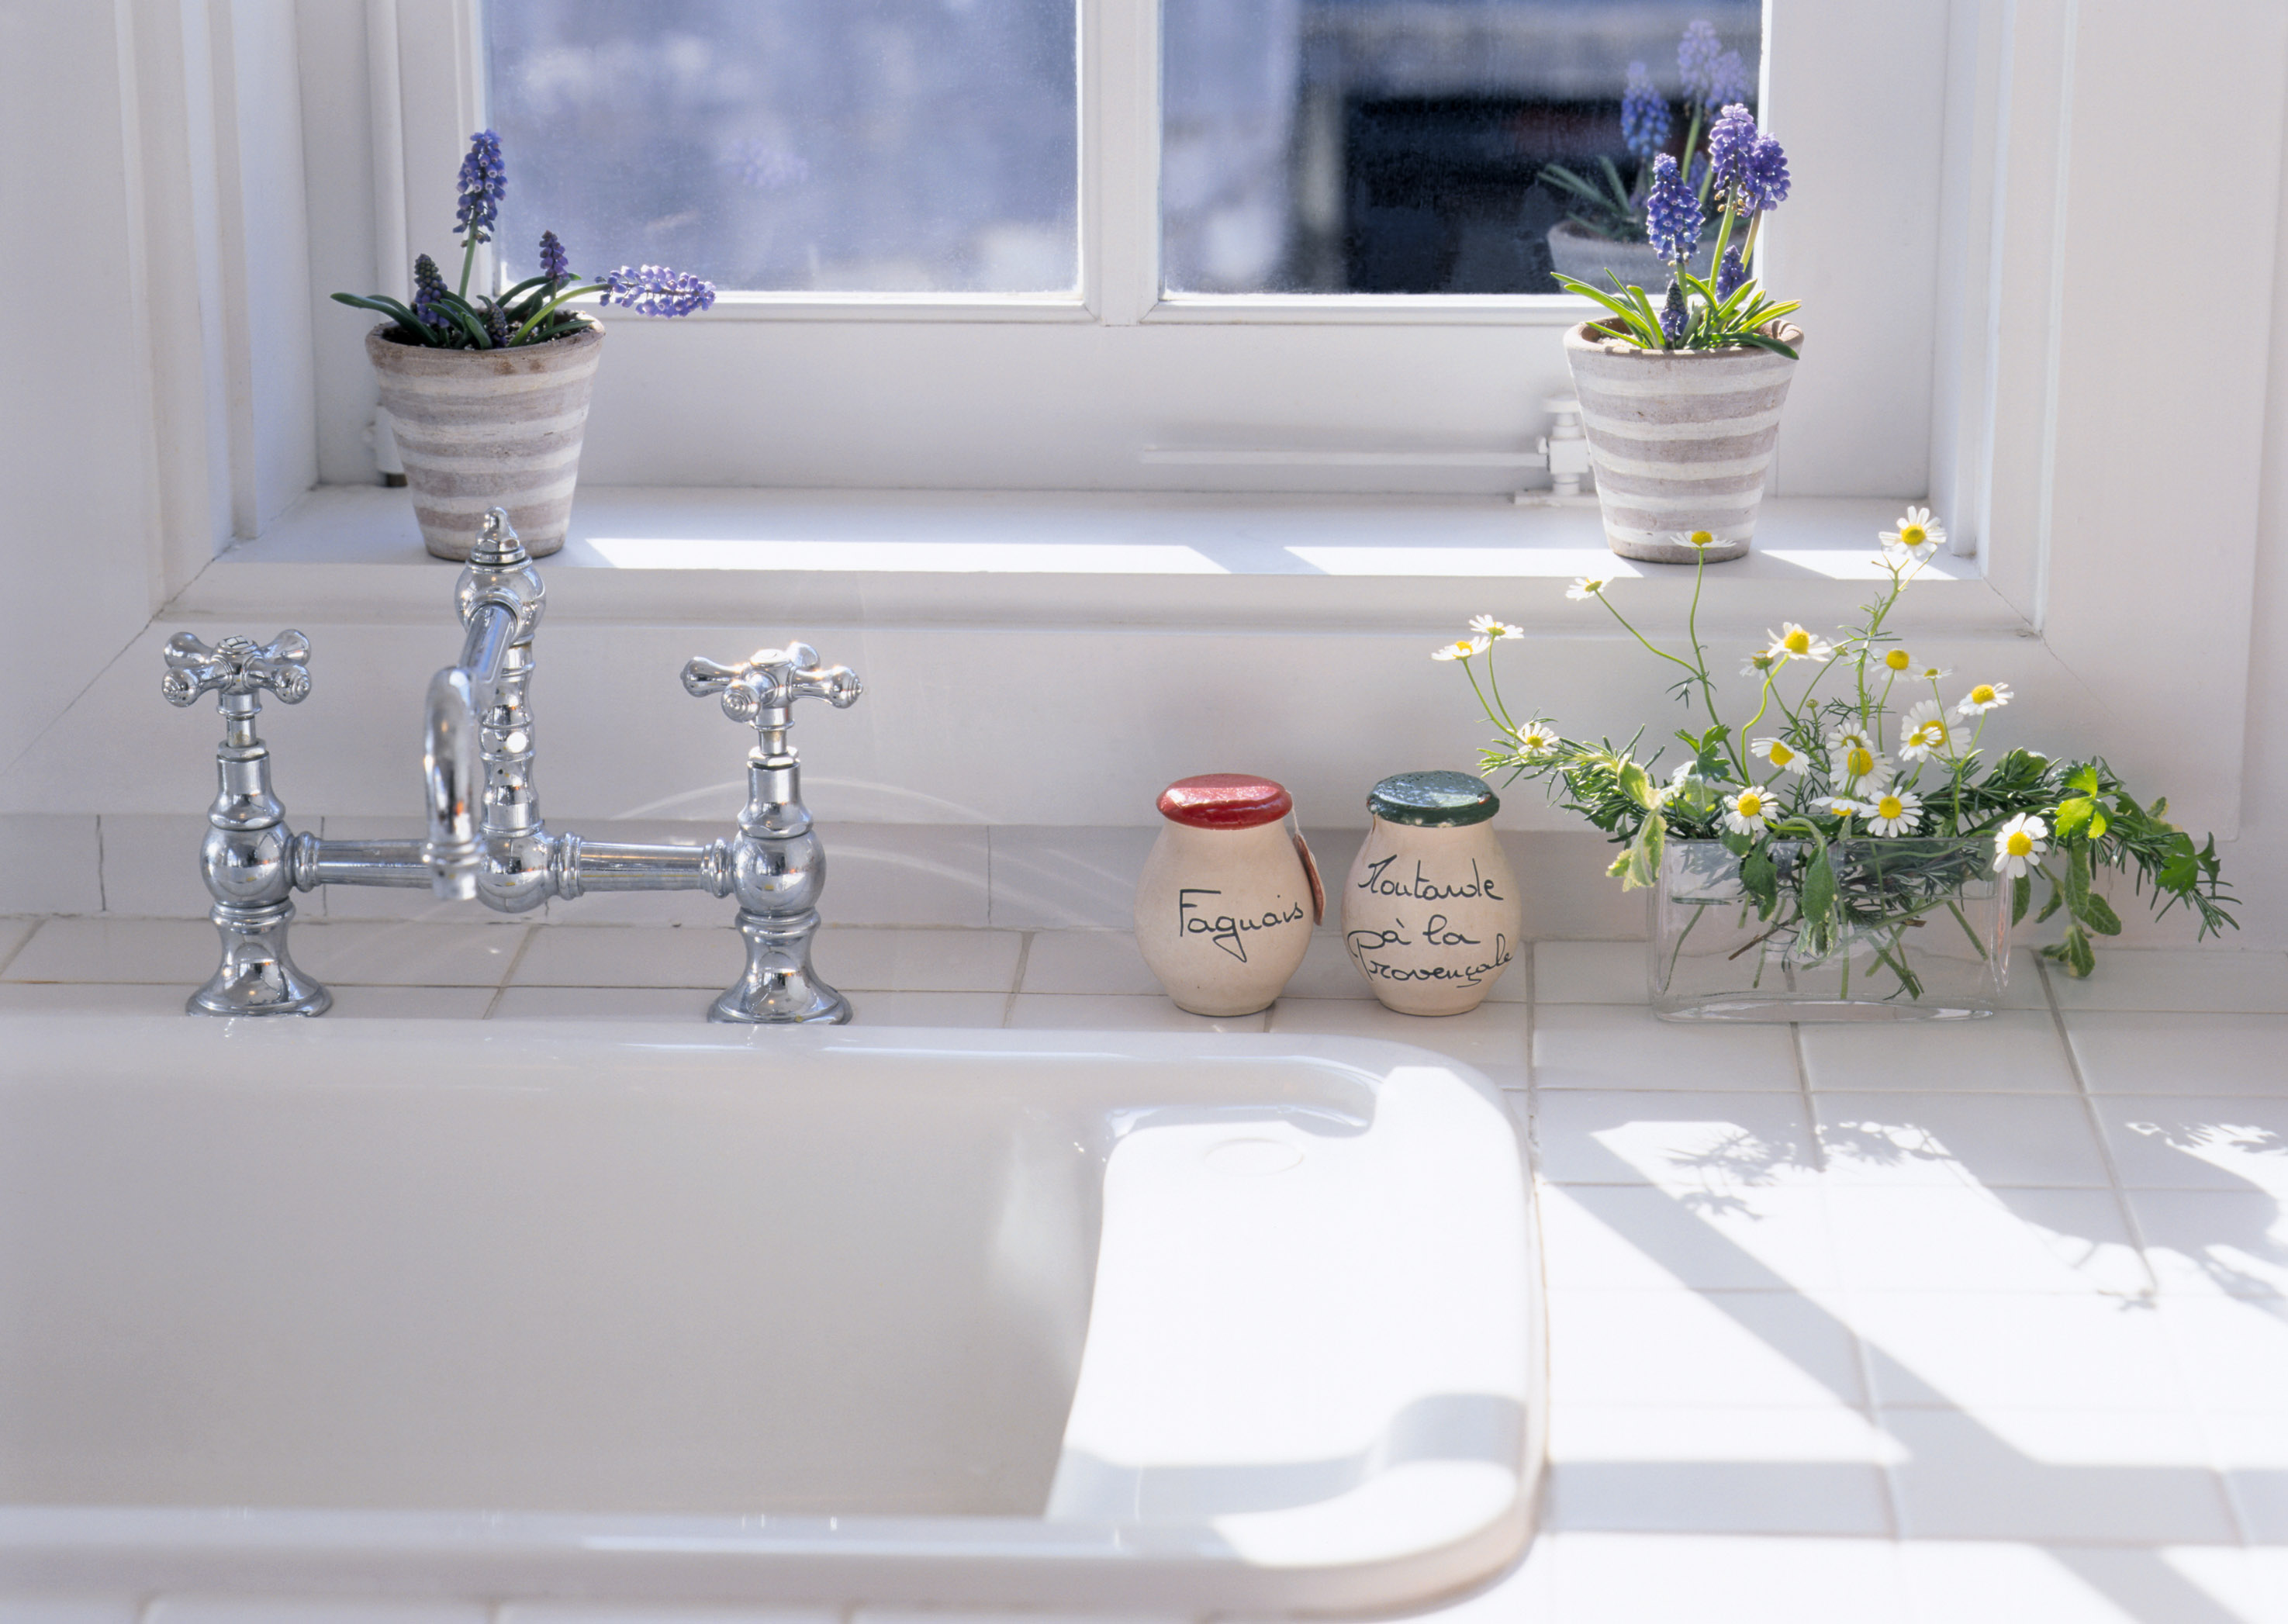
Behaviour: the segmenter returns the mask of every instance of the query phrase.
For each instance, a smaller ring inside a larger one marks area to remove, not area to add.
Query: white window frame
[[[1156,0],[1079,0],[1080,287],[1073,293],[1023,296],[737,293],[685,322],[615,321],[607,377],[598,392],[583,478],[603,483],[902,487],[1492,493],[1537,482],[1525,469],[1550,396],[1569,392],[1561,334],[1594,308],[1568,296],[1164,295],[1158,285],[1159,7]],[[1808,354],[1772,487],[1776,494],[1923,496],[1929,488],[1942,107],[1886,97],[1879,117],[1848,83],[1897,83],[1903,70],[1943,78],[1948,26],[1944,0],[1897,8],[1879,32],[1817,0],[1766,0],[1763,105],[1795,158],[1799,200],[1765,229],[1769,279],[1791,297],[1809,294]],[[442,246],[463,142],[483,121],[481,0],[372,0],[376,275],[401,289],[409,252]],[[1870,193],[1882,198],[1877,228],[1920,245],[1920,254],[1866,256]],[[1820,301],[1820,290],[1843,288],[1834,266],[1847,265],[1853,299]],[[658,409],[679,398],[707,403],[689,415]]]

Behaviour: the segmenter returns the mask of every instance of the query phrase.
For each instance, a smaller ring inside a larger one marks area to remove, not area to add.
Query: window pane
[[[1694,45],[1698,83],[1713,72],[1720,99],[1752,101],[1761,44],[1760,0],[1164,0],[1164,12],[1163,280],[1172,292],[1552,293],[1550,232],[1570,212],[1596,217],[1596,227],[1631,234],[1615,210],[1600,211],[1546,171],[1554,164],[1603,189],[1608,158],[1633,193],[1640,162],[1622,139],[1621,102],[1632,63],[1640,63],[1671,116],[1665,150],[1680,153],[1693,123],[1678,52],[1690,23],[1710,25],[1717,49]],[[1613,257],[1592,232],[1591,258]]]
[[[727,290],[1051,292],[1078,285],[1076,0],[490,0],[487,12],[489,106],[510,177],[499,236],[511,278],[532,273],[540,230],[555,229],[584,274],[629,263],[662,263],[705,276]]]

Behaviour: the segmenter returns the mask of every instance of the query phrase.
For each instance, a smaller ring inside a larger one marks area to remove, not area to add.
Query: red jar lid
[[[1287,816],[1292,809],[1292,799],[1283,787],[1270,780],[1249,774],[1212,773],[1183,779],[1170,785],[1157,799],[1157,810],[1171,821],[1192,827],[1216,829],[1240,829],[1275,822]]]

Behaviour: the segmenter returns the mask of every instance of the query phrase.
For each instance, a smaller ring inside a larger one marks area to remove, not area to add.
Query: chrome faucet
[[[331,994],[293,964],[287,947],[293,892],[333,884],[418,888],[511,915],[593,891],[695,890],[735,899],[747,970],[709,1009],[711,1020],[766,1024],[848,1021],[850,1002],[819,978],[809,963],[826,863],[800,795],[797,754],[788,737],[795,700],[815,696],[845,709],[863,693],[859,677],[846,667],[822,667],[808,645],[760,651],[736,667],[695,657],[681,674],[689,694],[719,697],[726,714],[757,729],[749,759],[749,797],[735,836],[699,847],[600,842],[546,830],[533,780],[534,726],[527,698],[545,588],[501,508],[488,512],[455,595],[465,637],[460,661],[438,672],[428,688],[422,758],[428,835],[420,840],[333,841],[291,832],[270,783],[269,752],[254,731],[262,690],[297,704],[310,692],[307,639],[290,630],[266,646],[233,636],[211,648],[187,632],[169,639],[162,695],[179,707],[214,691],[226,726],[217,761],[219,786],[201,859],[222,947],[220,967],[187,1003],[190,1012],[222,1015],[322,1014]]]

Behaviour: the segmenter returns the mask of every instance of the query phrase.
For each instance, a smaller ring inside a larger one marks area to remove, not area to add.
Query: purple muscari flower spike
[[[600,301],[607,305],[615,303],[644,314],[675,317],[711,307],[716,297],[715,286],[695,274],[678,273],[666,266],[646,265],[640,267],[623,266],[606,276],[608,289]]]
[[[1719,300],[1727,299],[1749,279],[1744,265],[1740,246],[1736,243],[1728,244],[1717,271],[1714,289]]]
[[[504,348],[509,346],[512,329],[508,325],[504,313],[497,305],[488,303],[484,308],[484,326],[494,347]]]
[[[1708,152],[1712,167],[1714,186],[1720,194],[1734,194],[1746,186],[1758,135],[1755,121],[1744,106],[1735,103],[1725,106],[1709,131]]]
[[[433,258],[425,253],[417,257],[414,264],[415,291],[412,306],[415,314],[424,322],[433,325],[450,322],[436,302],[448,289],[447,284]]]
[[[1671,280],[1660,314],[1660,325],[1669,347],[1673,348],[1682,344],[1688,323],[1688,309],[1680,281]]]
[[[1791,179],[1785,153],[1776,139],[1766,135],[1758,139],[1747,166],[1747,178],[1743,188],[1744,203],[1756,210],[1772,210],[1788,197]]]
[[[499,202],[505,191],[505,174],[498,136],[490,130],[475,132],[457,178],[458,199],[455,230],[466,241],[473,234],[476,242],[490,242],[489,232],[497,218]]]
[[[1641,162],[1648,159],[1669,141],[1672,126],[1668,100],[1655,89],[1643,62],[1631,62],[1621,106],[1621,123],[1625,148]]]
[[[1707,105],[1717,106],[1744,100],[1749,90],[1748,72],[1738,51],[1727,51],[1715,60],[1711,69]]]
[[[1704,221],[1697,198],[1680,178],[1674,157],[1663,153],[1653,160],[1653,181],[1646,200],[1648,239],[1662,259],[1675,265],[1688,259],[1697,246]]]
[[[539,243],[539,261],[541,275],[553,281],[567,279],[570,275],[568,256],[559,238],[552,230],[544,230]]]
[[[1687,100],[1704,107],[1712,105],[1715,69],[1721,44],[1712,25],[1703,19],[1688,22],[1679,43],[1678,52],[1679,73]]]

